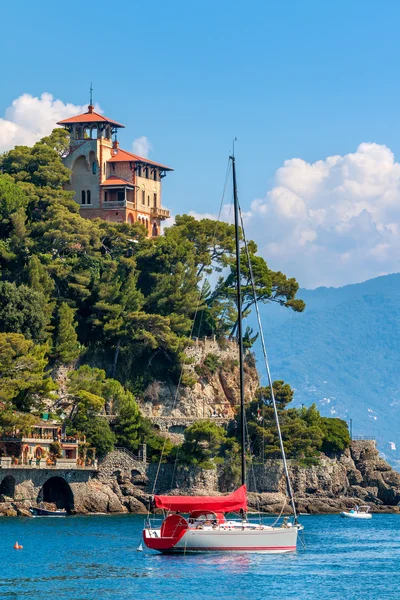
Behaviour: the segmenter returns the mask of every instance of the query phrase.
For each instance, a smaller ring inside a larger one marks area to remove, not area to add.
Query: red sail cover
[[[228,495],[222,496],[167,496],[155,495],[154,498],[156,507],[162,509],[183,512],[189,512],[201,510],[207,510],[215,512],[226,512],[237,511],[241,509],[247,510],[247,498],[246,487],[244,484],[234,492]]]

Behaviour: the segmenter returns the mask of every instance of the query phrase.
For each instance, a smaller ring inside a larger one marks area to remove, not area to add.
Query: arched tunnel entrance
[[[58,509],[65,509],[70,513],[74,507],[74,500],[73,493],[69,485],[62,477],[54,476],[47,480],[43,486],[39,494],[38,501],[48,502],[56,505]]]
[[[2,481],[0,485],[0,496],[2,496],[10,498],[14,498],[15,494],[15,479],[12,475],[7,475]]]

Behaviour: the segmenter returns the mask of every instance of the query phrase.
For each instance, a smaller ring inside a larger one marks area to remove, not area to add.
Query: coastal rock
[[[127,512],[127,509],[123,506],[118,497],[115,493],[111,488],[107,486],[103,486],[102,490],[108,497],[107,512],[114,513]]]
[[[81,505],[78,507],[76,507],[78,512],[106,513],[108,509],[109,501],[109,496],[103,490],[102,485],[96,482],[91,482],[87,487],[86,493],[82,498]]]
[[[145,505],[141,502],[135,498],[131,497],[129,497],[125,502],[125,506],[129,511],[129,512],[137,514],[147,514],[148,511]]]
[[[18,506],[16,509],[18,516],[31,517],[32,517],[32,515],[28,508]]]

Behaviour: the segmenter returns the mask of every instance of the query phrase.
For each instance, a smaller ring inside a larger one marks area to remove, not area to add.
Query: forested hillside
[[[287,314],[283,311],[264,310],[269,342],[271,364],[273,376],[288,380],[296,390],[295,405],[309,405],[315,401],[322,414],[353,420],[353,435],[376,436],[381,450],[394,465],[399,458],[400,430],[399,404],[400,400],[400,273],[377,278],[364,283],[337,288],[319,288],[315,290],[300,290],[299,293],[306,303],[306,310],[301,314]]]
[[[150,456],[156,457],[163,446],[167,457],[175,451],[170,440],[166,443],[141,414],[136,401],[154,380],[190,386],[194,376],[181,369],[188,360],[185,351],[193,336],[215,335],[220,342],[236,333],[237,312],[235,303],[234,232],[231,225],[206,219],[198,222],[191,216],[177,216],[175,224],[160,237],[148,239],[141,224],[120,224],[82,218],[71,192],[62,190],[70,175],[60,158],[67,148],[67,132],[58,129],[31,148],[20,146],[0,156],[0,419],[0,434],[28,431],[45,409],[55,418],[64,417],[69,433],[84,436],[88,447],[103,455],[116,444],[135,450],[142,441],[147,443]],[[258,253],[255,243],[250,241],[249,248],[258,296],[261,302],[276,303],[291,312],[302,312],[305,303],[296,297],[298,283],[280,272],[271,271]],[[236,457],[236,428],[229,434],[206,422],[187,430],[181,456],[210,465],[210,460],[225,453]],[[287,413],[287,439],[293,438],[287,451],[302,458],[314,457],[329,436],[329,429],[316,412],[297,412],[293,409]],[[253,411],[248,414],[255,422],[252,440],[255,445],[263,427],[262,438],[269,437],[272,447],[263,451],[272,456],[276,450],[275,432]],[[242,249],[244,314],[249,315],[253,304],[247,261]],[[207,280],[207,275],[220,274],[213,290]],[[249,348],[255,339],[249,327],[244,344]],[[215,361],[209,360],[199,376],[204,377]]]

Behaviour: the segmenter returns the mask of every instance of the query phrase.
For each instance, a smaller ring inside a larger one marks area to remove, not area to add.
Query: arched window
[[[153,203],[155,209],[157,206],[157,195],[155,192],[153,198]]]
[[[154,237],[158,236],[158,231],[157,224],[155,223],[153,223],[152,234],[153,238]]]
[[[154,169],[153,173],[154,181],[157,181],[157,169]]]
[[[148,195],[147,198],[147,205],[150,206],[150,195]]]
[[[95,161],[93,161],[92,166],[92,174],[95,175],[97,174],[97,162]]]
[[[143,190],[142,193],[142,204],[144,207],[145,203],[145,190]]]
[[[147,166],[145,169],[145,177],[148,178],[149,176],[149,170]]]
[[[91,191],[89,190],[87,190],[87,204],[91,204]]]
[[[83,190],[82,189],[81,196],[81,203],[82,205],[86,204],[86,192]]]

